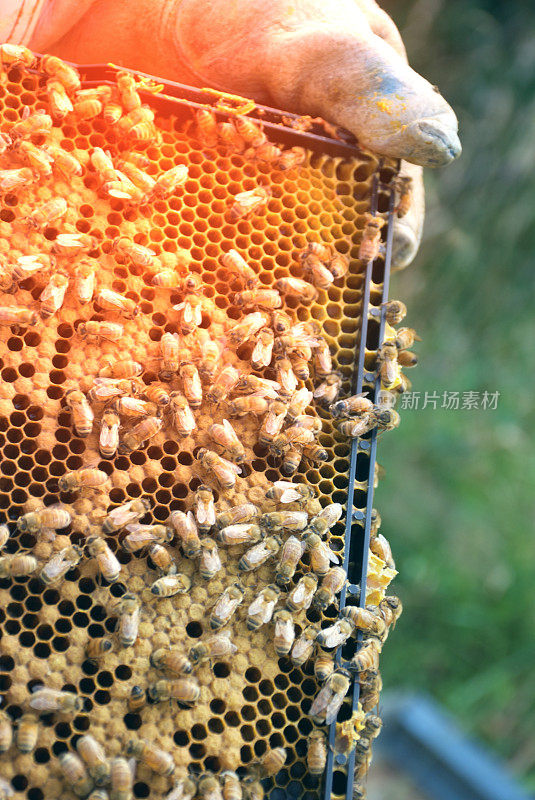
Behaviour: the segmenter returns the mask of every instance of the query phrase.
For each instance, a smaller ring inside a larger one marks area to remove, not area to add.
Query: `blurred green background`
[[[401,29],[412,66],[439,87],[458,113],[464,151],[461,159],[447,169],[427,174],[427,220],[422,248],[413,266],[393,277],[391,296],[406,300],[410,311],[406,323],[417,328],[424,341],[417,346],[421,364],[409,373],[415,391],[500,391],[497,410],[404,410],[399,431],[381,438],[379,456],[387,476],[379,485],[375,502],[383,517],[383,531],[392,543],[400,575],[394,584],[406,610],[382,657],[385,689],[408,687],[427,690],[453,712],[466,731],[481,738],[505,758],[514,772],[531,788],[535,788],[535,548],[533,544],[535,465],[531,433],[535,426],[533,353],[535,340],[534,300],[535,234],[535,3],[462,0],[388,0],[381,2]]]

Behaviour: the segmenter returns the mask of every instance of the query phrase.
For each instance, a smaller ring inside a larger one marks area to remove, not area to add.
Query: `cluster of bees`
[[[116,534],[125,552],[145,557],[157,576],[140,596],[128,591],[115,604],[119,647],[132,647],[137,640],[144,599],[162,599],[190,592],[193,584],[169,546],[179,546],[183,558],[195,560],[201,580],[211,581],[222,569],[219,549],[240,550],[237,566],[239,576],[273,562],[273,581],[250,597],[239,580],[226,587],[206,615],[210,632],[186,652],[160,647],[151,653],[149,665],[163,675],[146,687],[132,686],[128,705],[137,714],[147,702],[178,701],[183,708],[195,705],[201,692],[194,671],[201,664],[232,656],[237,650],[226,627],[243,605],[245,626],[252,632],[270,624],[274,651],[300,667],[312,659],[319,690],[308,713],[316,726],[334,723],[356,672],[360,675],[361,703],[351,719],[336,726],[335,752],[347,754],[356,748],[355,776],[360,782],[371,760],[371,742],[381,729],[381,719],[372,713],[380,693],[379,653],[402,608],[398,597],[366,592],[367,606],[346,606],[327,628],[303,619],[310,607],[322,611],[335,604],[348,576],[325,539],[344,511],[337,502],[322,508],[311,486],[280,479],[266,489],[266,508],[248,502],[218,510],[211,481],[223,498],[234,489],[246,462],[237,420],[247,417],[257,421],[257,443],[279,462],[282,474],[290,478],[303,462],[317,465],[329,457],[318,438],[323,426],[313,402],[329,410],[342,434],[352,438],[398,426],[397,412],[362,395],[340,398],[342,375],[334,369],[329,346],[316,322],[297,322],[283,307],[288,297],[308,305],[349,270],[349,259],[323,243],[311,242],[296,256],[304,277],[280,277],[271,287],[261,286],[258,274],[236,249],[224,253],[219,261],[241,287],[231,300],[244,316],[226,320],[222,338],[213,339],[202,317],[211,311],[199,275],[190,271],[191,253],[179,249],[172,265],[132,239],[118,235],[108,248],[117,261],[142,268],[156,290],[180,292],[182,300],[168,309],[179,332],[161,335],[157,379],[147,385],[140,379],[147,367],[132,359],[105,363],[88,387],[71,387],[64,396],[77,436],[87,438],[99,417],[99,449],[103,459],[135,452],[169,425],[178,439],[194,435],[197,413],[204,403],[226,415],[207,429],[212,445],[194,451],[207,478],[188,501],[189,511],[173,511],[165,523],[143,522],[151,507],[143,497],[112,509],[80,546],[73,544],[58,551],[43,565],[30,553],[0,556],[0,578],[37,573],[46,586],[57,586],[78,564],[92,558],[104,584],[119,580],[122,566],[104,537]],[[0,137],[0,151],[13,159],[14,168],[0,170],[0,192],[12,194],[58,173],[64,177],[94,174],[99,195],[137,206],[173,195],[188,179],[187,166],[179,165],[155,177],[145,172],[150,161],[137,148],[158,137],[152,110],[142,103],[135,78],[119,72],[116,85],[82,89],[77,71],[54,56],[43,56],[38,65],[45,74],[49,111],[26,114]],[[82,320],[75,331],[80,337],[119,342],[125,329],[117,316],[132,320],[141,312],[134,301],[98,283],[97,241],[89,234],[60,231],[51,243],[43,236],[43,251],[0,266],[0,290],[13,295],[28,277],[46,278],[38,310],[11,306],[0,308],[0,324],[26,327],[59,313],[69,288],[80,305],[116,315],[113,320]],[[58,757],[66,781],[77,796],[100,800],[130,800],[137,761],[164,776],[175,770],[174,757],[141,738],[129,741],[122,757],[110,759],[90,733],[79,738],[76,751]],[[197,135],[208,146],[218,145],[279,170],[293,169],[306,161],[303,148],[282,150],[267,140],[260,124],[241,115],[220,123],[209,109],[196,112]],[[285,748],[275,748],[250,765],[243,780],[234,773],[190,775],[176,782],[167,799],[262,800],[262,779],[276,775],[286,761]],[[400,369],[417,363],[411,348],[417,337],[413,329],[390,327],[402,321],[407,310],[399,300],[385,304],[386,331],[378,362],[382,388],[393,397],[410,386]],[[101,116],[130,148],[117,157],[95,146],[85,164],[48,138],[53,126],[70,115],[81,121]],[[38,713],[79,713],[84,703],[77,695],[37,686],[17,727],[16,744],[22,752],[31,752],[37,739]],[[17,530],[50,541],[73,521],[69,506],[60,502],[20,516]],[[60,476],[57,490],[67,493],[104,491],[110,479],[107,471],[89,465]],[[396,572],[388,540],[378,532],[381,517],[374,511],[369,552],[383,591]],[[271,189],[262,185],[235,195],[226,215],[229,223],[251,218],[269,202]],[[70,206],[57,196],[14,223],[36,232],[61,223]],[[368,214],[358,255],[365,262],[378,256],[384,218]],[[327,737],[317,726],[308,737],[307,765],[311,775],[322,776],[327,758]],[[37,66],[37,57],[23,46],[1,45],[2,68]],[[336,665],[335,651],[357,634],[363,636],[359,651],[345,666]],[[86,656],[98,662],[113,648],[110,637],[90,641]],[[0,752],[6,752],[14,736],[9,716],[0,714]],[[403,217],[410,203],[411,183],[399,180],[397,214]],[[226,353],[240,350],[240,368],[228,363]],[[0,526],[0,552],[9,538],[8,526]],[[365,797],[361,783],[356,783],[354,798]],[[312,391],[304,384],[313,377]]]

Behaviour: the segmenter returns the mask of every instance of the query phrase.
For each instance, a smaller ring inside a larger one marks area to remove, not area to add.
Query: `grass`
[[[403,410],[400,430],[381,438],[379,457],[387,472],[375,496],[383,517],[383,531],[392,544],[400,573],[395,585],[406,610],[383,655],[385,686],[425,689],[451,709],[468,732],[477,735],[501,754],[528,786],[535,789],[535,604],[533,598],[535,559],[531,528],[534,517],[535,458],[530,440],[534,424],[535,377],[532,366],[535,323],[533,312],[533,254],[535,250],[535,184],[533,178],[533,143],[535,136],[535,10],[527,4],[456,0],[392,0],[384,5],[400,25],[413,66],[439,86],[459,114],[464,152],[461,160],[446,170],[427,176],[428,217],[423,247],[414,265],[394,278],[390,296],[403,298],[409,306],[408,324],[417,328],[424,341],[417,347],[422,362],[410,375],[416,391],[500,391],[497,410]]]

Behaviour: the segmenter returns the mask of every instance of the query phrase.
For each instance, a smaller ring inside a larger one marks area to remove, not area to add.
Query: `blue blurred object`
[[[383,729],[377,743],[377,749],[386,759],[411,776],[416,784],[434,800],[533,800],[532,796],[524,792],[516,783],[505,767],[492,753],[467,738],[439,705],[426,696],[415,694],[392,695],[386,696],[382,705]]]

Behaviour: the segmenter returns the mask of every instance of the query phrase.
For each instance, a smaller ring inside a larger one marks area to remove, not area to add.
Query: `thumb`
[[[202,30],[197,23],[203,0],[184,0],[177,18],[177,36],[185,56],[207,80],[234,84],[236,91],[252,94],[258,100],[268,99],[278,106],[303,114],[319,115],[352,131],[361,144],[378,153],[425,166],[443,166],[460,154],[461,148],[457,132],[458,124],[453,110],[432,85],[408,66],[400,53],[372,31],[365,15],[352,0],[336,0],[327,5],[319,0],[305,0],[291,4],[278,0],[233,0],[211,0],[209,14],[204,14]]]

